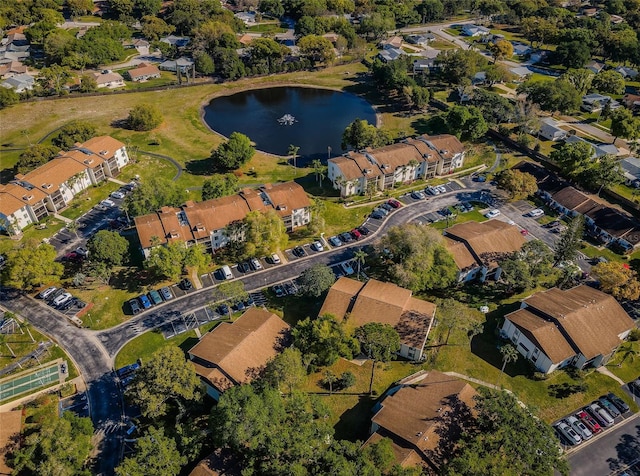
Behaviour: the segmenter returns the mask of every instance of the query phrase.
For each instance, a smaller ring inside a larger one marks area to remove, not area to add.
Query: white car
[[[576,445],[582,442],[582,437],[572,428],[565,423],[566,422],[560,421],[556,426],[556,428],[572,445]]]
[[[316,241],[311,245],[314,250],[320,252],[324,250],[324,248],[320,241]]]
[[[277,253],[273,253],[271,256],[271,260],[273,264],[280,264],[281,262],[281,260],[278,254]]]
[[[584,423],[573,416],[566,417],[566,422],[581,436],[583,440],[588,440],[594,435],[587,427]]]
[[[81,246],[77,248],[76,247],[75,252],[78,254],[84,257],[86,257],[89,255],[89,251],[85,248]]]
[[[39,293],[38,297],[42,298],[40,299],[45,299],[57,290],[58,288],[54,286],[53,286],[46,289]]]
[[[491,210],[485,214],[485,217],[490,219],[498,216],[502,213],[500,211],[496,209],[493,209]]]
[[[105,199],[99,203],[105,207],[110,208],[115,206],[115,202],[111,201],[113,200]]]
[[[535,209],[534,209],[529,212],[529,216],[535,218],[540,217],[544,215],[544,211],[541,209],[537,208]]]
[[[447,191],[446,187],[443,185],[438,185],[436,187],[440,193],[446,193]]]
[[[63,304],[72,298],[71,294],[67,292],[66,292],[55,298],[52,302],[52,306],[56,307],[61,305]]]
[[[115,191],[110,194],[110,196],[113,198],[118,199],[122,199],[126,196],[125,195],[123,192],[119,191]]]
[[[262,268],[262,266],[260,262],[257,258],[251,258],[250,263],[251,261],[251,264],[255,271],[256,270],[261,270]]]

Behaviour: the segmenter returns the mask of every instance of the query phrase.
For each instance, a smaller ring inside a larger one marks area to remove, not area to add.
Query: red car
[[[401,205],[402,204],[398,201],[394,199],[389,199],[387,203],[391,206],[396,209],[400,207]]]
[[[362,234],[356,229],[354,229],[350,232],[354,239],[357,240],[361,238],[362,236]]]
[[[590,431],[591,430],[593,434],[601,432],[602,430],[601,426],[588,414],[584,411],[581,411],[575,414],[587,427]]]

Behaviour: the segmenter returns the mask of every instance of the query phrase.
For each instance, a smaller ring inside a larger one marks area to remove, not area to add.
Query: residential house
[[[7,465],[7,455],[19,447],[22,440],[21,436],[22,424],[22,410],[12,410],[10,411],[0,412],[0,475],[7,475],[14,474],[12,468]]]
[[[635,188],[640,188],[640,159],[635,157],[629,157],[620,161],[620,165],[623,170],[626,185],[631,186]]]
[[[286,229],[290,232],[309,223],[311,219],[310,201],[303,188],[293,181],[277,184],[266,184],[257,189],[244,189],[235,195],[199,202],[190,201],[179,207],[164,207],[154,213],[135,218],[136,229],[144,253],[147,257],[152,247],[175,242],[182,242],[188,247],[198,243],[215,252],[225,246],[232,240],[241,240],[244,236],[229,229],[230,225],[241,222],[250,211],[275,211],[284,222]]]
[[[560,123],[551,117],[548,117],[541,120],[541,125],[539,135],[540,136],[547,140],[553,141],[566,139],[568,133],[560,127]]]
[[[12,226],[15,231],[21,231],[28,225],[39,221],[50,214],[57,213],[67,207],[75,195],[92,185],[97,184],[109,177],[117,176],[120,171],[129,161],[125,146],[122,142],[107,136],[99,136],[77,145],[67,152],[60,152],[55,158],[43,165],[25,174],[18,174],[12,182],[0,187],[0,230]]]
[[[529,60],[531,64],[545,63],[549,58],[551,53],[547,50],[536,50],[531,53],[529,57]]]
[[[401,347],[397,354],[407,359],[420,362],[424,357],[424,348],[434,320],[436,307],[433,303],[412,297],[412,292],[396,285],[371,279],[364,283],[342,276],[330,289],[318,315],[331,314],[338,320],[354,328],[373,322],[391,325],[400,335]]]
[[[247,26],[253,25],[256,24],[256,13],[254,12],[239,12],[234,14],[234,16],[240,20]]]
[[[254,35],[248,34],[245,33],[238,38],[238,42],[244,47],[245,47],[249,46],[252,41],[256,38]]]
[[[110,72],[93,73],[93,77],[96,81],[98,88],[107,88],[112,89],[125,86],[124,78],[120,74],[109,71]]]
[[[521,354],[535,365],[537,370],[546,374],[563,367],[572,366],[581,369],[591,366],[598,367],[606,364],[623,340],[635,326],[634,322],[612,296],[585,285],[581,285],[567,290],[553,288],[533,295],[523,301],[519,310],[506,315],[501,331],[502,335],[511,340]]]
[[[19,61],[11,61],[11,62],[0,65],[0,79],[7,79],[16,75],[25,74],[29,71],[26,65]]]
[[[169,35],[160,39],[161,42],[169,44],[178,48],[186,47],[190,42],[190,37],[184,37],[173,35]]]
[[[602,109],[606,105],[604,104],[609,104],[609,106],[612,110],[616,109],[620,107],[620,103],[614,100],[609,96],[594,93],[582,96],[582,102],[581,109],[590,112],[596,112]]]
[[[536,178],[539,189],[537,193],[549,206],[559,212],[571,217],[581,214],[585,217],[586,232],[601,243],[617,246],[626,251],[630,251],[640,246],[640,226],[634,218],[621,211],[600,203],[592,199],[586,194],[576,189],[553,173],[542,167],[529,162],[521,162],[512,168],[529,173]]]
[[[218,400],[223,392],[236,385],[247,383],[258,377],[268,362],[276,356],[288,345],[290,328],[288,324],[276,315],[264,309],[252,307],[232,323],[223,322],[201,338],[197,344],[188,351],[189,358],[195,367],[196,373],[203,379],[209,396]]]
[[[579,10],[580,15],[585,16],[591,17],[597,15],[599,11],[599,9],[595,7],[591,7],[590,5],[584,5],[586,6],[582,6]]]
[[[509,69],[510,73],[514,75],[517,82],[518,81],[523,81],[534,72],[526,66],[522,66],[520,67],[514,67]]]
[[[447,248],[452,255],[458,269],[458,282],[469,281],[477,279],[481,282],[485,282],[487,278],[500,279],[501,271],[498,261],[514,252],[519,251],[526,240],[517,227],[496,219],[480,223],[472,221],[457,224],[444,230],[445,242]]]
[[[513,47],[514,54],[518,56],[525,56],[529,54],[533,51],[531,46],[522,43],[516,42],[511,42],[511,43]]]
[[[620,66],[615,69],[615,71],[621,74],[625,79],[630,80],[634,80],[638,77],[640,73],[636,70],[632,68],[625,66]]]
[[[572,143],[583,142],[587,143],[591,145],[593,149],[592,158],[597,158],[601,157],[605,155],[611,155],[616,156],[620,154],[620,150],[613,144],[609,143],[600,143],[596,144],[589,141],[580,137],[575,135],[565,137],[565,143]]]
[[[153,64],[141,63],[134,68],[128,71],[127,70],[127,74],[132,81],[137,82],[150,80],[148,79],[160,78],[161,74],[159,67]]]
[[[195,67],[195,62],[191,59],[184,57],[182,57],[176,60],[167,60],[163,62],[159,65],[159,69],[164,70],[175,72],[179,69],[183,74]]]
[[[242,476],[242,467],[241,462],[238,457],[233,454],[229,449],[219,449],[221,448],[215,450],[212,454],[201,460],[198,464],[189,474],[189,476]]]
[[[466,24],[462,26],[461,32],[464,36],[475,37],[481,37],[486,36],[491,34],[490,29],[485,27],[472,24]]]
[[[378,53],[378,56],[384,63],[396,60],[402,56],[407,54],[402,49],[393,47],[389,45],[385,45],[383,49]]]
[[[592,60],[584,67],[593,73],[596,74],[603,70],[606,64],[602,62],[597,60]]]
[[[463,165],[465,154],[464,146],[455,136],[447,134],[431,136],[425,134],[416,138],[411,138],[395,144],[375,149],[368,149],[357,152],[352,151],[340,157],[329,159],[327,175],[335,188],[340,190],[342,197],[364,193],[371,188],[382,191],[394,187],[398,183],[410,182],[417,179],[449,174]]]
[[[634,94],[625,94],[622,100],[625,106],[635,112],[640,111],[640,95]]]
[[[407,37],[407,42],[415,45],[422,46],[428,46],[429,42],[435,40],[435,35],[429,33],[424,34],[412,34]]]
[[[27,73],[22,74],[16,74],[10,77],[1,83],[0,82],[0,86],[10,89],[13,89],[17,93],[21,93],[32,90],[35,85],[35,78]]]
[[[422,467],[425,474],[438,474],[440,468],[448,459],[450,450],[465,429],[471,426],[474,413],[476,391],[469,383],[434,370],[430,371],[423,370],[402,380],[388,390],[373,408],[374,415],[371,419],[371,435],[364,446],[378,442],[383,438],[390,438],[396,463],[404,468],[415,467]]]
[[[403,42],[403,38],[400,36],[393,36],[385,40],[380,43],[383,49],[391,48],[394,49],[400,49],[402,46]]]

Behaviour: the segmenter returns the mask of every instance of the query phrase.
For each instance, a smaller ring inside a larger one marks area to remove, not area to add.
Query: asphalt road
[[[613,474],[619,474],[630,466],[637,465],[640,461],[640,414],[637,414],[616,428],[594,441],[583,443],[581,448],[569,456],[568,461],[571,469],[570,476],[591,476],[595,475],[602,476]]]

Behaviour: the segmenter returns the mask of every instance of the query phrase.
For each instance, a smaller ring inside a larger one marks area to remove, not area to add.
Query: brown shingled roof
[[[511,253],[519,250],[526,241],[516,226],[510,225],[499,220],[490,220],[485,222],[480,223],[472,221],[457,224],[445,230],[446,235],[452,239],[464,242],[470,253],[477,259],[484,263],[488,264],[492,263],[496,254],[502,254]],[[460,262],[466,262],[466,258]]]
[[[448,134],[432,135],[432,136],[425,134],[419,137],[427,141],[433,145],[440,155],[444,158],[451,158],[456,154],[464,152],[464,146],[456,136]]]
[[[329,290],[321,309],[318,315],[330,314],[340,319],[348,312],[352,304],[352,300],[360,291],[365,284],[346,277],[340,277]]]
[[[565,291],[554,288],[535,294],[524,301],[531,311],[546,315],[554,319],[565,332],[570,341],[588,360],[600,354],[607,355],[615,349],[620,343],[619,335],[634,327],[634,323],[617,301],[612,296],[585,285],[580,285]]]
[[[132,80],[140,77],[153,75],[160,74],[159,68],[154,64],[140,63],[137,67],[128,71],[129,76]]]
[[[445,245],[452,256],[457,266],[460,270],[464,270],[472,267],[478,265],[475,259],[468,249],[465,243],[458,241],[453,240],[445,236]]]
[[[266,184],[260,189],[266,193],[279,215],[283,216],[290,215],[293,210],[309,207],[311,203],[308,196],[302,187],[294,182],[284,182],[277,184]]]
[[[412,145],[404,143],[398,143],[375,149],[367,149],[368,154],[374,157],[377,163],[386,175],[396,170],[397,168],[408,165],[413,160],[423,163],[424,159],[418,150]]]
[[[355,160],[353,160],[353,154],[348,157],[346,156],[338,157],[330,159],[330,161],[336,164],[340,170],[342,175],[345,180],[352,180],[357,179],[363,176],[362,170],[358,166]]]
[[[247,383],[257,376],[259,372],[269,360],[276,356],[285,343],[290,329],[289,325],[277,316],[263,309],[252,307],[233,323],[224,322],[200,339],[200,341],[188,351],[196,365],[196,371],[199,375],[208,380],[218,389],[223,391],[235,384]]]
[[[46,196],[46,194],[40,190],[36,188],[32,188],[30,191],[21,186],[13,183],[10,183],[2,187],[2,191],[20,200],[26,204],[33,205],[43,200]]]
[[[34,170],[24,175],[20,180],[28,182],[35,187],[40,189],[46,194],[50,194],[59,189],[61,185],[75,175],[86,170],[86,166],[69,157],[62,156],[53,159]]]
[[[581,192],[573,187],[565,187],[552,195],[552,198],[558,203],[568,209],[572,210],[578,207],[588,201],[589,199],[586,195]]]
[[[6,216],[11,215],[25,206],[25,203],[21,200],[6,192],[4,186],[0,186],[0,213]]]
[[[545,320],[533,314],[526,309],[520,309],[504,316],[520,329],[522,333],[548,356],[555,365],[576,354],[575,352],[554,323]]]
[[[106,159],[113,157],[116,151],[126,146],[124,143],[110,136],[99,136],[90,139],[81,144],[82,147]]]

